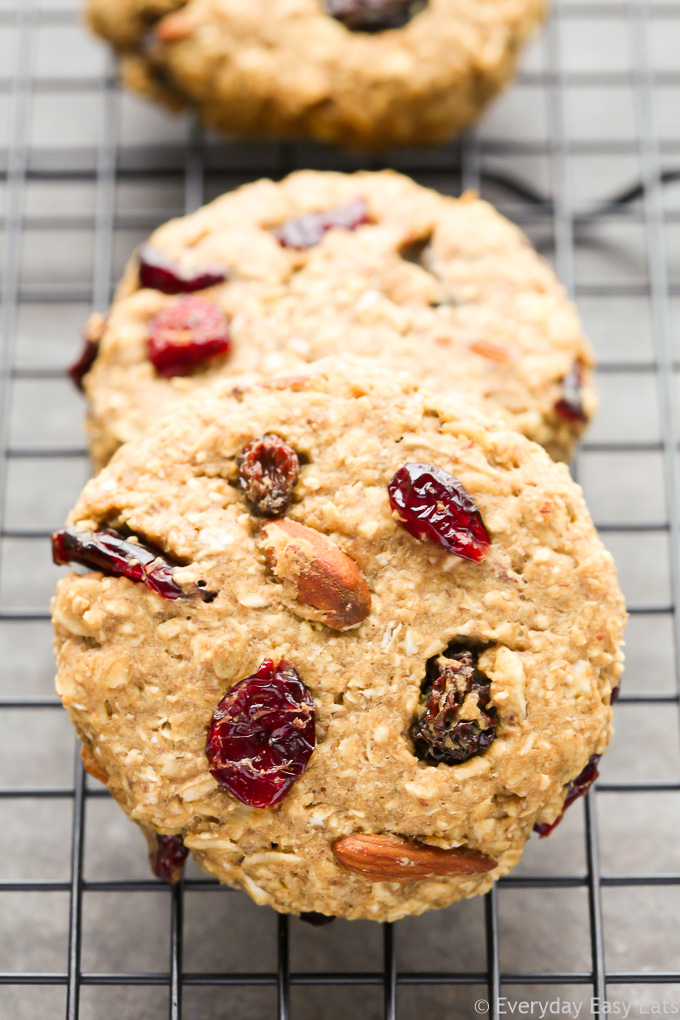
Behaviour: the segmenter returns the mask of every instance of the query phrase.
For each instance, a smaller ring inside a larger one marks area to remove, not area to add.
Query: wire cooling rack
[[[666,172],[680,164],[680,4],[637,0],[558,3],[546,34],[527,56],[518,83],[463,142],[369,159],[303,144],[230,144],[119,92],[109,56],[79,28],[75,0],[0,0],[0,167],[3,205],[0,345],[0,828],[0,1019],[25,1020],[33,1017],[132,1020],[290,1017],[441,1018],[512,1015],[634,1016],[680,1013],[678,667],[680,577],[677,390],[678,334],[672,335],[672,314],[680,312],[680,189]],[[69,724],[53,693],[47,602],[57,574],[49,562],[47,536],[63,519],[88,472],[80,424],[82,407],[63,376],[79,345],[78,328],[89,310],[106,308],[114,280],[132,247],[156,225],[246,180],[305,166],[349,169],[392,164],[445,192],[476,187],[523,227],[554,265],[577,302],[598,352],[602,409],[575,466],[599,527],[618,562],[631,613],[624,692],[617,708],[617,733],[597,786],[546,842],[531,841],[521,866],[485,898],[394,925],[340,922],[318,930],[260,908],[189,869],[183,883],[171,891],[147,875],[142,841],[102,787],[84,775]],[[605,198],[640,181],[643,187],[627,204],[601,205]]]

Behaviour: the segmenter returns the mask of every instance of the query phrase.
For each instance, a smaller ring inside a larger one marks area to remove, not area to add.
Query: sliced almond
[[[354,561],[337,547],[328,537],[313,529],[286,519],[265,523],[261,529],[261,540],[269,569],[296,603],[296,610],[307,619],[319,620],[334,629],[343,630],[355,626],[368,616],[371,608],[371,596],[364,576]]]
[[[356,833],[337,840],[332,847],[334,855],[343,866],[362,875],[371,881],[407,882],[431,878],[481,874],[491,871],[497,866],[497,862],[477,851],[467,848],[444,849],[414,841],[409,841],[386,835],[363,833]]]
[[[83,743],[81,750],[81,756],[85,770],[94,778],[105,784],[108,782],[108,774],[95,757],[93,752],[89,744]]]

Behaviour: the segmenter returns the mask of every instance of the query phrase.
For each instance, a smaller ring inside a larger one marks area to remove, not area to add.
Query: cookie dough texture
[[[545,0],[433,0],[403,28],[372,33],[351,31],[325,12],[323,0],[113,0],[89,0],[87,18],[92,28],[115,46],[121,56],[123,79],[130,87],[176,108],[188,105],[196,108],[208,124],[235,135],[310,136],[329,142],[364,148],[440,142],[470,125],[512,76],[522,45],[545,14]]]
[[[139,286],[137,257],[129,263],[103,332],[99,357],[84,382],[90,405],[90,437],[95,466],[101,466],[121,443],[136,438],[182,396],[226,373],[275,372],[338,353],[383,358],[429,387],[480,399],[488,416],[500,419],[545,446],[555,458],[568,460],[585,421],[566,421],[554,408],[562,393],[562,380],[578,361],[582,368],[584,413],[590,418],[597,409],[591,370],[593,358],[575,311],[549,265],[537,255],[523,234],[488,204],[469,194],[457,200],[420,186],[404,176],[388,171],[372,173],[297,172],[278,184],[264,179],[225,195],[191,215],[166,223],[151,236],[149,245],[186,267],[224,266],[229,280],[200,294],[220,306],[231,321],[232,352],[189,378],[160,378],[148,358],[149,325],[156,313],[179,299]],[[336,208],[359,197],[366,201],[371,222],[355,230],[333,229],[315,246],[302,252],[282,247],[271,230],[293,216]]]
[[[203,581],[218,594],[214,602],[169,602],[127,579],[70,573],[60,581],[53,604],[60,697],[123,808],[142,827],[180,834],[204,870],[282,912],[314,911],[351,918],[397,919],[483,892],[516,864],[536,820],[552,820],[559,814],[567,784],[611,739],[611,692],[621,672],[620,641],[625,612],[612,560],[596,535],[578,486],[541,448],[500,424],[491,424],[461,402],[429,394],[377,364],[328,358],[300,375],[256,382],[221,380],[184,405],[138,443],[126,445],[87,487],[68,521],[79,528],[126,527],[183,565],[176,576],[183,581]],[[290,660],[314,698],[317,746],[303,775],[275,809],[251,809],[235,801],[209,774],[205,752],[206,728],[223,694],[270,657]],[[302,464],[289,519],[321,532],[356,562],[372,592],[371,613],[359,627],[340,633],[306,618],[288,590],[268,572],[260,538],[261,520],[250,516],[237,481],[237,457],[245,443],[272,430],[298,451]],[[497,713],[497,738],[486,752],[456,766],[430,766],[416,757],[410,735],[428,659],[455,641],[478,651]],[[390,513],[386,483],[407,460],[434,463],[455,474],[477,502],[493,543],[486,561],[472,564],[409,535]],[[467,846],[499,862],[492,874],[406,883],[374,882],[341,867],[330,849],[338,837],[366,832],[413,838],[441,847]]]

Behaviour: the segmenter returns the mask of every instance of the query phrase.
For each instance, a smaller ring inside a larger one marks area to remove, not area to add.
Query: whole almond
[[[343,866],[362,875],[371,881],[407,882],[431,878],[481,874],[491,871],[497,866],[497,862],[477,851],[467,848],[444,849],[414,841],[409,841],[386,835],[363,833],[356,833],[337,840],[332,847],[334,855]]]
[[[157,23],[154,29],[154,34],[156,38],[162,42],[167,43],[179,41],[191,35],[195,27],[193,22],[189,16],[183,11],[179,11],[168,15]]]
[[[509,349],[504,346],[482,338],[469,342],[469,348],[483,357],[496,362],[502,363],[512,360],[512,355]]]
[[[355,562],[326,536],[315,530],[287,519],[264,523],[260,534],[267,563],[273,575],[294,599],[300,608],[300,614],[310,619],[319,620],[334,629],[342,631],[358,624],[368,616],[371,608],[371,596],[365,578]]]
[[[101,764],[97,760],[89,744],[83,743],[81,750],[81,756],[85,770],[93,777],[104,784],[108,782],[108,774]]]

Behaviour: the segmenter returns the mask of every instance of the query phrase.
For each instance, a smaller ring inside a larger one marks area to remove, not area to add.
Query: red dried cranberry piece
[[[223,282],[227,279],[227,271],[219,266],[201,267],[185,267],[148,245],[144,245],[139,252],[139,282],[142,287],[154,289],[170,295],[193,292],[211,287]]]
[[[326,926],[336,920],[335,916],[329,916],[313,911],[308,911],[306,912],[301,912],[299,915],[300,920],[313,926],[316,927]]]
[[[91,369],[98,355],[99,349],[99,342],[85,338],[82,351],[78,358],[68,369],[68,374],[71,379],[78,390],[83,391],[84,389],[83,381],[85,376]]]
[[[318,244],[326,233],[334,228],[353,230],[369,221],[367,204],[363,198],[357,198],[344,205],[322,212],[304,214],[290,219],[272,231],[283,247],[299,250],[305,250]]]
[[[571,370],[562,380],[562,395],[555,405],[556,412],[567,421],[587,421],[587,416],[584,409],[582,395],[583,371],[581,364],[576,362]]]
[[[350,30],[372,32],[402,27],[410,21],[412,17],[426,6],[428,0],[326,0],[326,12],[341,22]]]
[[[227,352],[230,346],[229,329],[226,317],[215,304],[203,298],[190,296],[180,300],[157,314],[151,322],[148,348],[150,359],[159,374],[164,377],[187,376],[210,359]]]
[[[82,531],[69,527],[54,532],[51,537],[53,560],[58,566],[76,563],[112,576],[129,578],[134,581],[140,581],[152,591],[169,600],[197,597],[206,602],[211,602],[216,594],[194,584],[181,587],[173,577],[175,567],[162,557],[159,552],[148,546],[138,542],[130,542],[114,530]]]
[[[495,710],[486,708],[490,697],[490,681],[476,667],[476,656],[469,650],[447,650],[444,656],[436,656],[428,661],[425,685],[420,703],[421,714],[412,727],[411,734],[418,756],[424,761],[436,764],[442,762],[449,765],[459,764],[486,750],[496,737]],[[468,695],[476,696],[480,720],[460,720],[459,712]]]
[[[275,805],[283,799],[292,785],[304,772],[315,745],[315,708],[311,694],[292,666],[283,659],[275,666],[272,660],[265,659],[256,673],[235,685],[222,700],[213,714],[207,733],[206,752],[212,776],[233,796],[249,806],[263,808]]]
[[[536,822],[533,830],[538,833],[541,839],[547,837],[559,824],[564,817],[564,813],[573,802],[587,793],[590,788],[599,776],[598,766],[601,755],[592,755],[587,764],[580,774],[567,784],[567,794],[560,814],[553,823]]]
[[[567,809],[575,800],[587,793],[590,788],[599,776],[598,767],[601,755],[592,755],[586,766],[579,775],[568,784],[569,789],[563,807],[563,811]]]
[[[149,860],[152,872],[160,879],[170,884],[177,884],[181,879],[188,852],[183,843],[181,836],[177,835],[165,835],[157,834],[154,841],[155,845],[149,852]]]
[[[388,484],[390,504],[397,513],[402,524],[418,540],[429,539],[441,545],[445,550],[465,559],[480,563],[488,555],[490,540],[479,511],[473,499],[456,478],[440,467],[419,463],[408,463],[399,469]]]
[[[610,706],[613,707],[618,700],[620,693],[620,684],[618,684],[612,688],[610,696]]]
[[[246,500],[252,513],[259,516],[272,517],[282,516],[288,508],[292,499],[293,491],[299,475],[299,461],[296,452],[275,434],[268,433],[263,436],[252,440],[243,450],[239,456],[238,461],[240,483],[244,491]]]

